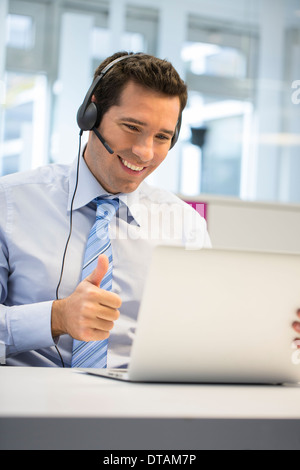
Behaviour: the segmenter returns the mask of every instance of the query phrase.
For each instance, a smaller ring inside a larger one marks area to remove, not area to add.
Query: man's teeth
[[[143,170],[144,167],[139,167],[131,164],[125,160],[123,159],[121,159],[122,163],[127,167],[132,170],[136,171],[140,171]]]

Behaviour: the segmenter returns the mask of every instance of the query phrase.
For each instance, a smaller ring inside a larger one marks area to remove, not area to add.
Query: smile
[[[144,167],[142,167],[136,166],[123,159],[120,156],[120,159],[124,166],[125,166],[130,169],[134,171],[140,171],[144,169]]]

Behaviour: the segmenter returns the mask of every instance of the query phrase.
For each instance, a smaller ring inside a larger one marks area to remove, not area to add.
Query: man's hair
[[[99,86],[94,93],[98,110],[98,121],[96,126],[98,126],[102,117],[108,110],[111,106],[118,105],[121,94],[125,86],[129,81],[133,81],[138,84],[145,87],[169,96],[178,96],[180,101],[180,114],[186,106],[187,100],[187,87],[171,63],[166,60],[163,60],[147,54],[142,53],[138,56],[127,52],[118,52],[109,57],[102,62],[95,71],[94,78],[96,78],[109,63],[121,56],[129,56],[125,60],[121,60],[112,66],[99,82]]]

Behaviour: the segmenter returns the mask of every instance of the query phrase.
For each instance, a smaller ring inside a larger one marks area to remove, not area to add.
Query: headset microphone
[[[106,142],[102,136],[99,132],[96,127],[93,127],[92,130],[104,146],[109,153],[111,154],[115,153],[114,152],[111,148]]]

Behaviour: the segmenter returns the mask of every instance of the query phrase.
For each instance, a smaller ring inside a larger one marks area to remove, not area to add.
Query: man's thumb
[[[107,271],[109,266],[109,261],[107,256],[105,255],[99,255],[97,263],[97,265],[95,268],[86,279],[86,280],[99,287],[101,282]]]

